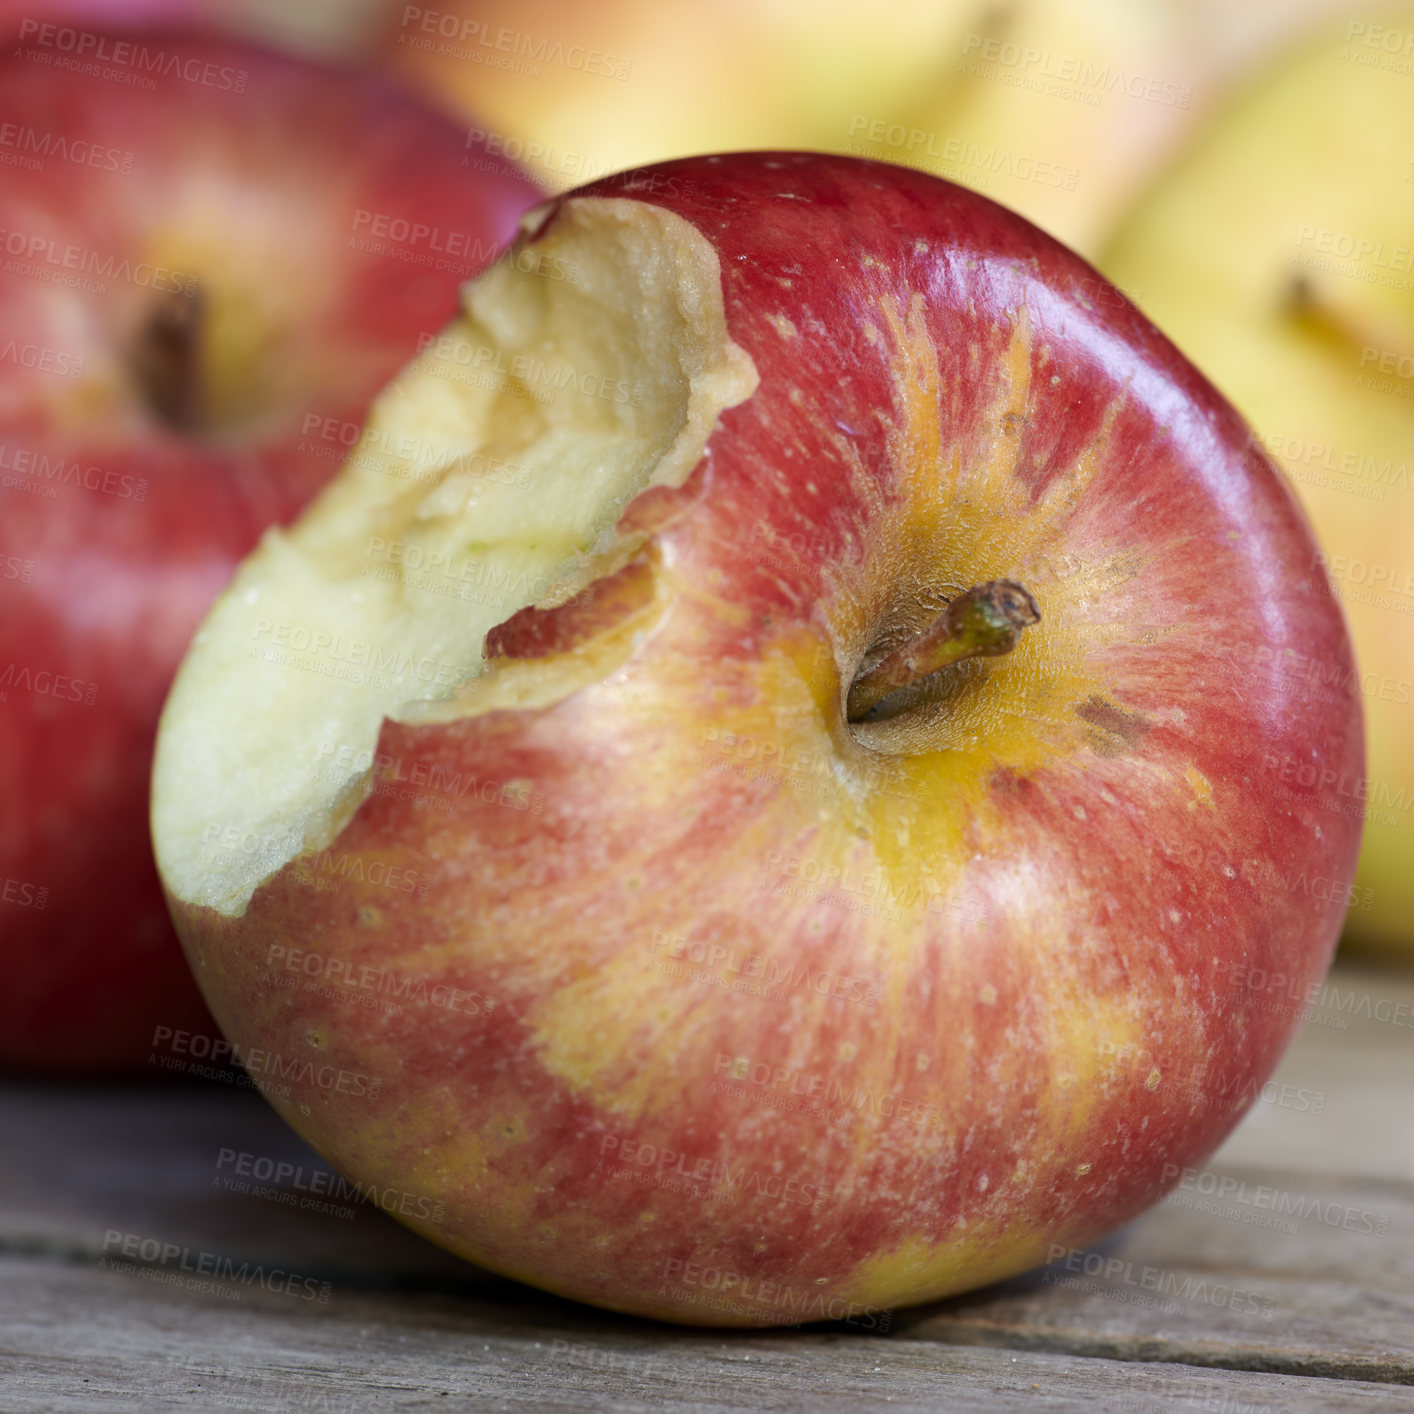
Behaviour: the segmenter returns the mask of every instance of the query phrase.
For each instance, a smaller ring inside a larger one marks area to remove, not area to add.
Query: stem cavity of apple
[[[202,338],[206,306],[201,290],[171,291],[161,294],[151,306],[139,334],[133,366],[146,405],[169,427],[179,432],[196,433],[203,427],[206,412],[202,371]]]
[[[883,698],[955,663],[977,657],[1001,656],[1013,650],[1025,628],[1040,621],[1040,610],[1028,589],[1013,580],[994,580],[981,583],[954,598],[923,632],[906,642],[856,679],[849,690],[846,717],[852,723],[863,720]]]

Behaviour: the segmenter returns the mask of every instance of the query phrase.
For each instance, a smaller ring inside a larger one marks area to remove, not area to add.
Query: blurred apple
[[[1205,72],[1201,36],[1174,0],[1013,0],[1000,5],[977,0],[883,0],[864,11],[846,0],[735,2],[666,6],[633,0],[586,6],[570,0],[433,0],[400,6],[389,35],[389,62],[452,105],[474,106],[509,156],[521,158],[557,190],[626,166],[707,151],[788,146],[874,157],[924,168],[1000,199],[1082,250],[1091,247],[1195,112],[1193,76]]]
[[[862,128],[855,119],[852,151],[897,161],[918,162],[1007,204],[1082,252],[1092,253],[1157,165],[1189,129],[1202,103],[1209,63],[1179,5],[1166,0],[1015,0],[1009,4],[977,6],[939,81],[898,104],[910,130],[901,143],[898,129]]]
[[[827,0],[806,10],[797,0],[664,6],[641,0],[614,0],[590,6],[570,0],[429,0],[428,5],[400,5],[390,36],[389,58],[393,65],[460,106],[481,95],[475,110],[510,140],[524,140],[530,164],[561,187],[623,168],[641,159],[756,146],[786,138],[800,145],[842,145],[851,112],[889,112],[901,91],[913,93],[937,81],[958,47],[973,5],[932,5],[913,0],[881,0],[864,23],[847,0]]]
[[[1286,470],[1311,516],[1354,637],[1368,715],[1369,777],[1337,784],[1343,810],[1367,813],[1364,846],[1346,925],[1349,942],[1414,960],[1414,487],[1414,57],[1414,9],[1379,24],[1352,19],[1290,53],[1244,89],[1126,222],[1101,265],[1114,281],[1141,292],[1145,309],[1237,404]],[[1340,690],[1337,664],[1290,654],[1265,668],[1302,683],[1311,696]],[[1308,762],[1278,763],[1296,789]]]
[[[177,26],[259,41],[281,50],[328,58],[366,57],[388,22],[389,0],[304,0],[295,6],[282,0],[0,0],[0,36],[32,38],[31,26],[47,25],[72,31],[65,39],[66,53],[82,61],[100,33],[119,27]]]
[[[159,707],[179,658],[207,606],[267,523],[290,518],[340,465],[372,395],[440,322],[460,283],[490,259],[536,191],[522,178],[470,169],[465,131],[376,76],[309,65],[229,42],[93,31],[82,57],[70,51],[64,27],[38,21],[0,63],[0,801],[0,926],[6,967],[0,997],[0,1065],[47,1071],[110,1072],[143,1066],[155,1025],[200,1025],[204,1012],[168,921],[147,839],[147,774]]]
[[[144,25],[162,22],[175,23],[192,20],[209,6],[209,0],[0,0],[0,35],[13,38],[30,25],[50,24],[68,26],[83,24],[103,27]]]
[[[199,6],[203,25],[271,45],[279,49],[313,56],[350,59],[369,57],[374,51],[391,7],[390,0],[301,0],[293,5],[287,0],[192,0]]]

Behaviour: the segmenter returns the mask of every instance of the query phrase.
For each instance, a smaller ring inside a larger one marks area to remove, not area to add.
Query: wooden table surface
[[[975,1294],[896,1313],[887,1335],[825,1325],[757,1333],[688,1330],[604,1314],[483,1273],[440,1253],[363,1202],[318,1212],[306,1188],[236,1176],[231,1153],[323,1171],[323,1165],[253,1092],[234,1085],[111,1090],[13,1085],[0,1089],[0,1410],[437,1410],[1117,1410],[1274,1411],[1414,1410],[1414,984],[1394,974],[1339,968],[1262,1099],[1217,1156],[1165,1201],[1088,1255]],[[232,1259],[230,1279],[190,1277],[204,1253]]]

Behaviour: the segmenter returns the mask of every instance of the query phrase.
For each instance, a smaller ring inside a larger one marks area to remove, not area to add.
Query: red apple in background
[[[302,0],[296,5],[283,0],[0,0],[0,36],[32,44],[48,29],[55,46],[75,61],[89,60],[102,37],[118,26],[128,31],[138,26],[188,29],[267,44],[278,49],[326,59],[366,56],[376,48],[389,23],[390,0]]]
[[[147,839],[147,784],[157,715],[175,667],[204,610],[268,522],[287,519],[336,471],[372,395],[442,321],[458,286],[510,235],[534,188],[507,170],[477,171],[463,130],[374,76],[312,66],[232,44],[156,34],[109,35],[97,75],[36,61],[31,43],[0,63],[0,498],[0,922],[6,964],[0,1012],[0,1064],[49,1071],[111,1071],[144,1065],[156,1023],[190,1024],[204,1013],[167,918]]]
[[[129,28],[140,25],[177,25],[195,20],[209,4],[209,0],[43,0],[0,0],[0,34],[7,40],[14,40],[23,33],[26,37],[35,36],[43,25],[96,27],[105,31],[118,27]]]
[[[1253,978],[1318,979],[1336,941],[1341,902],[1311,880],[1352,873],[1360,822],[1323,811],[1325,772],[1359,772],[1363,739],[1357,695],[1306,696],[1271,665],[1289,650],[1349,662],[1349,644],[1298,507],[1236,414],[1156,330],[1096,272],[1022,219],[963,189],[883,163],[786,153],[696,158],[607,179],[527,215],[520,245],[464,291],[464,313],[375,403],[360,453],[291,529],[268,535],[204,622],[165,706],[153,776],[153,839],[178,928],[213,1012],[283,1116],[345,1173],[442,1205],[409,1225],[468,1258],[557,1292],[625,1311],[685,1322],[756,1325],[874,1312],[1000,1279],[1125,1222],[1219,1144],[1271,1071],[1292,1029]],[[406,436],[424,446],[417,494],[383,448]],[[1292,758],[1317,766],[1311,786],[1293,790],[1270,764]]]

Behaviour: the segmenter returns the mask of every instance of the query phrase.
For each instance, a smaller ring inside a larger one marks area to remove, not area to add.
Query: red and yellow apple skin
[[[107,37],[167,57],[151,89],[57,69],[11,53],[0,66],[0,151],[24,159],[5,166],[0,196],[0,792],[0,928],[5,982],[0,992],[0,1066],[52,1073],[146,1072],[155,1026],[211,1026],[169,923],[147,833],[148,779],[158,714],[177,664],[204,611],[267,523],[289,519],[336,470],[372,396],[440,322],[458,286],[514,232],[518,213],[538,195],[525,179],[466,168],[466,132],[374,76],[299,63],[236,44],[154,34]],[[200,306],[200,335],[179,355],[188,371],[149,371],[172,347],[146,347],[155,318]],[[400,246],[386,235],[403,220],[440,232],[445,255],[432,255],[428,237]],[[148,398],[155,377],[173,404],[164,416]]]
[[[1275,663],[1288,650],[1348,661],[1350,645],[1299,509],[1232,409],[1148,322],[1078,258],[988,200],[906,169],[817,155],[751,154],[675,162],[584,190],[664,206],[692,223],[719,253],[729,334],[755,360],[760,388],[721,417],[691,478],[631,503],[620,527],[648,532],[642,553],[590,602],[521,612],[487,642],[497,678],[562,673],[567,691],[549,706],[493,708],[468,686],[462,720],[382,727],[374,788],[336,839],[272,876],[238,919],[172,900],[178,927],[213,1010],[287,1119],[347,1175],[409,1195],[402,1218],[434,1241],[493,1269],[590,1303],[673,1321],[748,1326],[877,1314],[1005,1277],[1112,1229],[1158,1198],[1169,1174],[1213,1151],[1273,1069],[1295,1022],[1265,985],[1314,982],[1329,962],[1342,909],[1313,879],[1350,880],[1360,822],[1329,810],[1331,787],[1291,785],[1280,764],[1293,758],[1325,781],[1362,769],[1359,701],[1296,696]],[[1029,587],[1043,615],[1009,655],[966,664],[933,689],[934,705],[851,728],[842,704],[856,671],[957,588],[1003,576]]]

